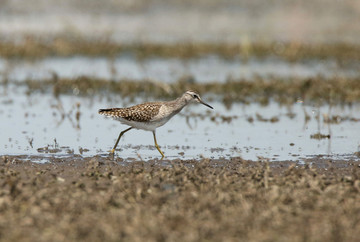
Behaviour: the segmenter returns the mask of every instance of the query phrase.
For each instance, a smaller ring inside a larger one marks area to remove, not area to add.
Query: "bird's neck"
[[[173,107],[172,108],[178,112],[180,112],[188,103],[184,97],[180,97],[174,100],[169,102],[169,105]]]

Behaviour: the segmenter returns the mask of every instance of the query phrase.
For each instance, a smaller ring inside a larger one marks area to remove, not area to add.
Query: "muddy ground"
[[[301,165],[294,162],[252,162],[236,158],[225,160],[181,160],[165,161],[153,160],[146,162],[122,162],[117,158],[95,156],[87,158],[75,157],[65,159],[54,158],[51,163],[40,164],[24,161],[24,157],[1,156],[0,161],[0,237],[2,241],[150,241],[340,241],[358,241],[360,234],[360,161],[333,161],[321,159],[310,160]]]

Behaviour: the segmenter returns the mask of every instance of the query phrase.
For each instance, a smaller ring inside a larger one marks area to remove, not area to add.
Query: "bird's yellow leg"
[[[125,130],[120,133],[118,138],[116,142],[114,147],[113,148],[110,152],[110,153],[114,153],[117,146],[119,142],[121,137],[122,137],[123,134],[132,129],[132,127],[129,128]]]
[[[163,153],[160,149],[157,143],[155,131],[153,131],[153,134],[155,146],[162,156],[161,160],[162,159],[165,157]]]

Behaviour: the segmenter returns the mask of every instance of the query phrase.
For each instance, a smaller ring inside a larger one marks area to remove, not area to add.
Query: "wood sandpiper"
[[[103,115],[111,117],[116,120],[131,127],[121,132],[113,148],[110,152],[114,153],[119,141],[123,134],[130,130],[134,128],[143,130],[152,131],[154,139],[155,146],[160,153],[163,159],[164,155],[160,149],[157,143],[155,130],[169,121],[172,117],[178,113],[187,105],[193,103],[200,103],[212,109],[214,109],[210,105],[202,101],[199,95],[195,92],[191,91],[187,91],[180,97],[172,101],[158,102],[150,102],[137,105],[125,108],[120,108],[100,109],[98,112]]]

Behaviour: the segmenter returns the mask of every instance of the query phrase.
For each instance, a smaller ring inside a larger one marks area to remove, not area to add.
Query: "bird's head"
[[[190,103],[200,103],[212,109],[213,109],[213,107],[201,100],[200,95],[193,91],[186,91],[184,95],[187,102]]]

